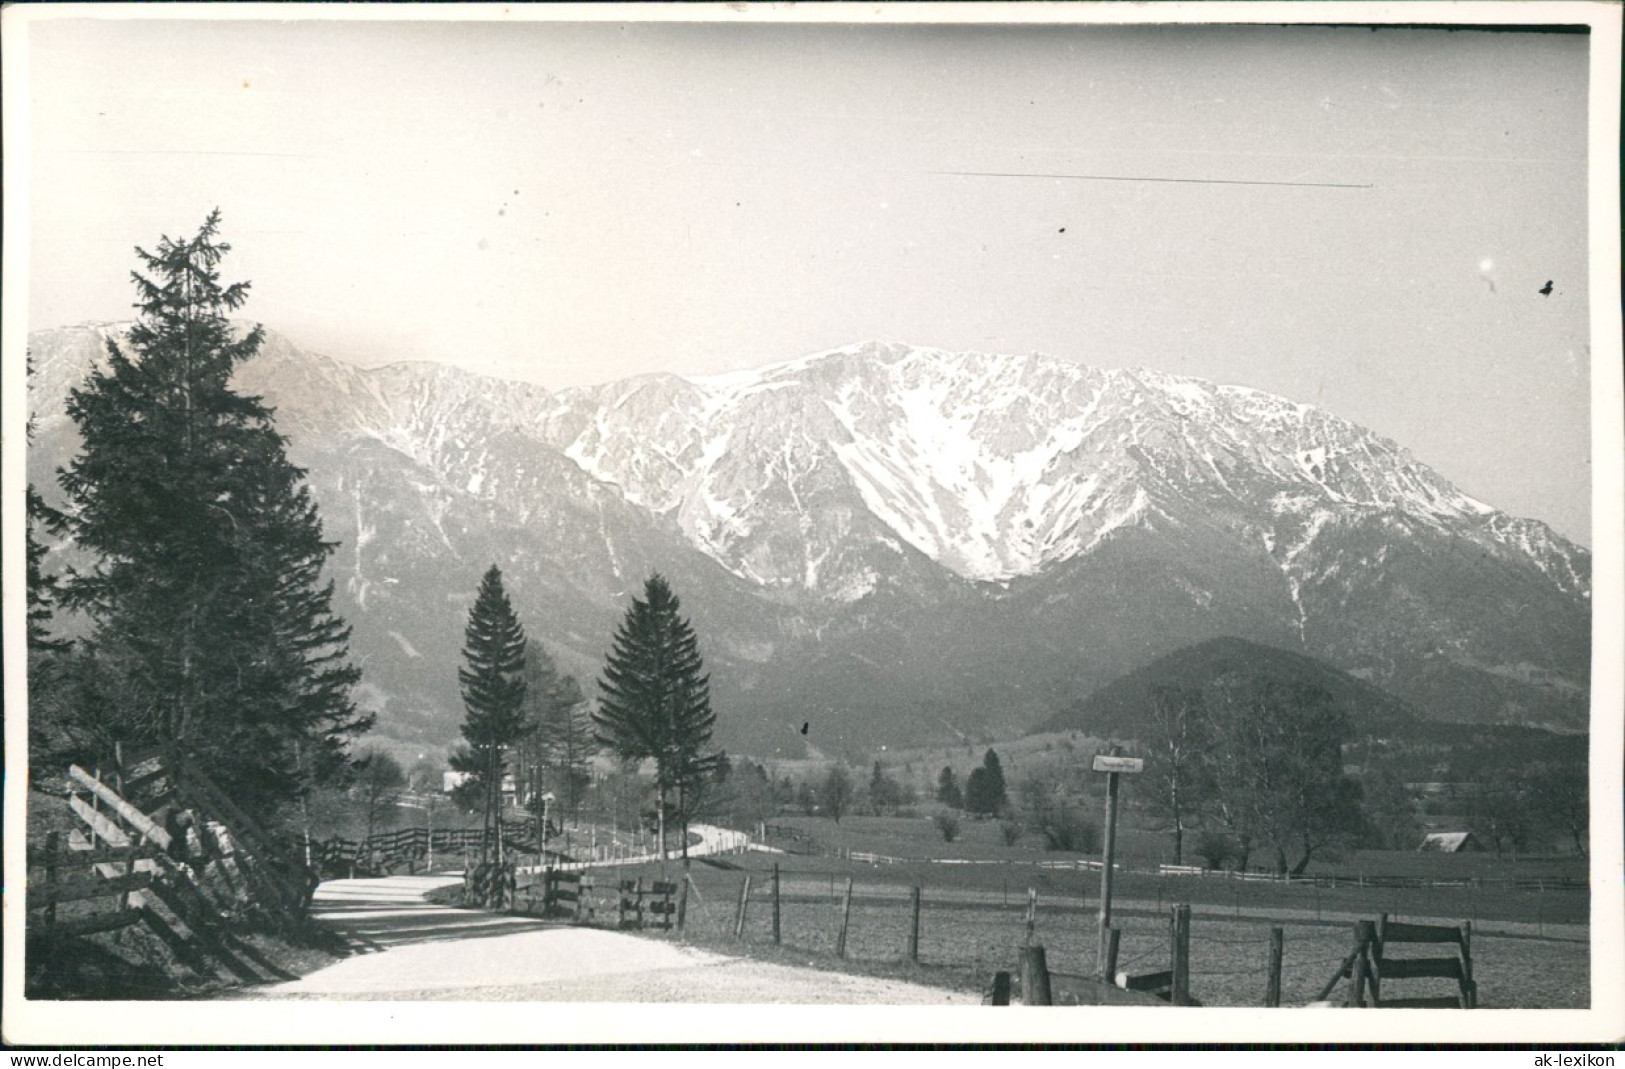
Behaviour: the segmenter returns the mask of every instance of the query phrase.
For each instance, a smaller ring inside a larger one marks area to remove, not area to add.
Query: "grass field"
[[[1466,920],[1523,921],[1534,925],[1587,923],[1591,901],[1585,891],[1587,860],[1575,857],[1497,858],[1490,854],[1426,854],[1410,852],[1353,851],[1338,860],[1313,862],[1307,874],[1350,878],[1392,876],[1460,882],[1461,886],[1394,888],[1237,881],[1224,876],[1162,877],[1141,874],[1163,862],[1166,835],[1130,828],[1119,831],[1117,857],[1121,868],[1115,882],[1118,896],[1232,906],[1236,909],[1271,909],[1335,913],[1428,915]],[[1099,872],[1059,872],[1038,868],[1038,864],[1099,860],[1099,856],[1046,851],[1027,839],[1005,846],[997,822],[965,820],[959,840],[945,844],[927,818],[847,817],[838,825],[830,820],[796,817],[775,821],[812,837],[798,842],[770,837],[769,842],[797,852],[783,860],[797,867],[829,872],[838,859],[799,853],[823,850],[849,850],[902,858],[943,858],[1007,862],[1008,866],[928,864],[857,866],[887,881],[934,886],[996,888],[1013,882],[1015,894],[1034,884],[1045,897],[1075,898],[1086,895],[1097,907]],[[1514,890],[1507,880],[1550,880],[1549,887]]]
[[[729,950],[833,968],[845,880],[855,882],[844,967],[980,992],[996,969],[1014,969],[1027,934],[1027,889],[1038,893],[1031,939],[1045,946],[1051,970],[1092,976],[1096,967],[1100,872],[1047,866],[1083,860],[1084,855],[1049,852],[1027,839],[1008,846],[996,822],[965,820],[958,840],[946,844],[925,817],[848,817],[840,821],[790,816],[775,821],[810,838],[769,840],[802,853],[752,853],[691,862],[692,886],[683,939]],[[1168,969],[1170,906],[1192,904],[1192,993],[1206,1005],[1262,1006],[1270,927],[1284,928],[1283,1004],[1301,1004],[1317,995],[1351,947],[1353,924],[1385,913],[1396,919],[1474,924],[1474,959],[1482,1006],[1530,1008],[1582,1007],[1589,1004],[1589,897],[1584,858],[1360,852],[1311,866],[1310,874],[1462,881],[1458,886],[1397,887],[1242,881],[1222,875],[1160,876],[1149,874],[1164,858],[1166,836],[1131,828],[1119,836],[1121,866],[1114,882],[1113,923],[1123,931],[1118,967],[1135,973]],[[600,921],[614,922],[612,888],[619,877],[660,877],[659,865],[599,873]],[[919,964],[907,962],[910,887],[923,888]],[[1419,980],[1405,983],[1404,996],[1420,997],[1454,991],[1454,982]],[[773,866],[780,871],[780,944],[773,944],[770,890]],[[753,881],[742,940],[733,938],[737,906],[745,876]],[[909,863],[873,864],[842,858],[844,850],[917,860]],[[681,862],[669,862],[663,878],[679,879]],[[1517,887],[1509,877],[1547,882]]]
[[[780,858],[780,945],[772,944],[771,855],[751,854],[719,859],[726,868],[695,860],[683,940],[782,961],[887,974],[969,991],[983,991],[995,969],[1014,969],[1026,934],[1027,887],[1039,890],[1032,939],[1045,946],[1052,971],[1089,975],[1095,971],[1099,874],[1057,873],[1016,865],[870,867],[828,859]],[[1169,968],[1169,906],[1193,901],[1191,991],[1205,1005],[1258,1006],[1263,1003],[1269,927],[1284,928],[1283,1005],[1301,1004],[1315,996],[1351,947],[1353,920],[1383,912],[1413,920],[1438,915],[1418,897],[1399,908],[1395,897],[1417,892],[1385,892],[1389,900],[1323,906],[1318,918],[1306,902],[1283,902],[1279,895],[1253,894],[1238,904],[1199,900],[1187,880],[1169,880],[1160,899],[1133,887],[1115,892],[1113,921],[1123,932],[1118,967],[1136,973]],[[1589,1002],[1589,950],[1582,925],[1534,924],[1512,918],[1480,922],[1474,938],[1474,958],[1482,1006],[1532,1008],[1584,1007]],[[659,865],[602,870],[597,878],[598,922],[614,923],[613,890],[617,878],[660,877]],[[912,883],[923,886],[919,966],[906,962]],[[841,920],[840,903],[848,876],[855,881],[844,965],[834,957]],[[1410,981],[1403,994],[1423,996],[1453,992],[1453,981]],[[742,940],[732,932],[745,875],[752,883]],[[671,862],[664,878],[680,878],[681,862]],[[1235,884],[1246,893],[1269,885]]]

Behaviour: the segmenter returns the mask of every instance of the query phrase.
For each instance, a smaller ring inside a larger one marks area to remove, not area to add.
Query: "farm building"
[[[1427,833],[1417,848],[1419,852],[1457,853],[1477,851],[1483,849],[1478,841],[1470,831]]]

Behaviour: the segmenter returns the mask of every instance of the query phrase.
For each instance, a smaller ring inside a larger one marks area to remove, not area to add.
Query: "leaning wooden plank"
[[[155,883],[148,892],[183,923],[202,952],[226,967],[229,971],[247,982],[258,983],[263,979],[239,959],[226,945],[221,932],[217,929],[218,919],[210,912],[212,907],[200,897],[194,898],[181,889],[185,882],[180,880],[175,887],[161,882]],[[192,888],[193,896],[198,893]]]
[[[263,900],[262,904],[268,907],[299,901],[298,895],[294,888],[277,878],[272,868],[268,866],[256,866],[246,874]],[[196,808],[208,812],[215,801],[210,790],[204,785],[192,779],[190,774],[178,784],[181,792]],[[205,839],[208,834],[207,828],[199,827],[199,840]]]
[[[48,927],[30,926],[29,933],[54,937],[78,936],[119,929],[136,923],[142,918],[138,910],[121,910],[62,921]]]
[[[142,889],[151,883],[151,872],[138,872],[124,874],[110,878],[94,877],[61,882],[29,889],[27,897],[30,908],[84,900]]]
[[[208,959],[176,931],[151,904],[145,904],[139,910],[148,928],[166,945],[177,960],[193,973],[201,977],[212,978],[218,974],[210,965]]]
[[[1374,963],[1384,980],[1395,979],[1436,978],[1460,980],[1462,976],[1461,964],[1458,958],[1416,959],[1394,959],[1384,958]]]
[[[124,792],[127,797],[132,797],[166,777],[169,771],[160,764],[153,762],[144,770],[132,770],[131,774],[127,774],[124,784]]]
[[[235,834],[242,836],[253,851],[278,860],[284,860],[272,837],[241,809],[186,757],[176,757],[188,786],[204,796],[217,817],[222,817]]]
[[[1341,962],[1331,976],[1315,995],[1311,1002],[1321,1002],[1327,999],[1333,990],[1340,981],[1352,975],[1352,966],[1361,949],[1356,947]]]
[[[144,837],[167,849],[170,845],[171,838],[168,832],[110,788],[76,765],[69,765],[69,776],[94,794]]]
[[[112,821],[103,816],[77,795],[71,795],[69,799],[70,809],[89,829],[99,843],[115,847],[132,845],[129,836]]]
[[[1116,974],[1115,981],[1116,985],[1119,989],[1142,991],[1156,991],[1171,987],[1173,976],[1171,971],[1166,970],[1149,974],[1133,975],[1121,971]]]
[[[123,861],[154,858],[162,851],[155,845],[147,844],[97,848],[77,832],[73,832],[77,840],[70,838],[70,845],[65,849],[52,853],[43,849],[31,847],[28,853],[28,866],[33,867],[43,866],[54,857],[60,870],[69,870],[111,861]]]
[[[1392,943],[1441,943],[1460,944],[1460,930],[1453,926],[1421,925],[1395,922],[1389,921],[1381,932],[1384,945]]]

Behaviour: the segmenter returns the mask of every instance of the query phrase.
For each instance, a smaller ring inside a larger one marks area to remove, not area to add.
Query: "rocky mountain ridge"
[[[274,333],[236,384],[266,397],[311,479],[330,537],[342,543],[334,564],[367,682],[388,731],[434,745],[461,720],[454,671],[463,613],[484,564],[502,565],[528,626],[589,683],[626,599],[656,569],[672,580],[703,639],[727,742],[762,752],[799,748],[786,728],[817,716],[829,748],[1008,732],[1031,726],[1113,678],[1179,646],[1228,634],[1309,653],[1401,696],[1432,718],[1584,725],[1589,663],[1589,554],[1536,521],[1509,517],[1461,492],[1394,443],[1319,409],[1251,390],[1143,370],[1103,370],[1049,357],[957,353],[863,342],[742,373],[692,380],[665,373],[557,392],[426,363],[363,369],[306,352]],[[118,324],[35,333],[32,402],[40,423],[29,471],[42,486],[75,446],[61,403]]]

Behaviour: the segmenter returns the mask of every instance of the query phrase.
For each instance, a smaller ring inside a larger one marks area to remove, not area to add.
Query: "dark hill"
[[[1347,713],[1350,724],[1362,731],[1385,731],[1417,720],[1415,710],[1396,697],[1313,657],[1232,637],[1222,637],[1178,649],[1090,694],[1042,726],[1039,731],[1079,730],[1101,737],[1134,737],[1151,705],[1153,689],[1166,686],[1197,691],[1225,674],[1244,673],[1286,686],[1309,684],[1325,690]]]

